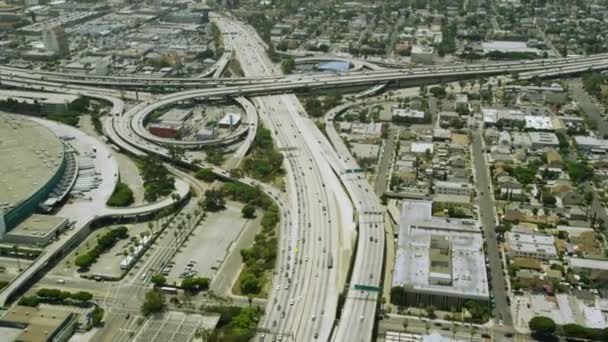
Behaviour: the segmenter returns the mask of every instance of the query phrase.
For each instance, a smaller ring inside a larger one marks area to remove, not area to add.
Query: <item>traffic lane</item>
[[[509,307],[507,303],[507,295],[505,287],[505,282],[501,258],[500,259],[498,243],[495,237],[495,232],[496,224],[494,212],[494,202],[490,192],[491,191],[487,171],[487,167],[481,142],[481,137],[479,133],[474,133],[473,155],[477,178],[476,179],[478,194],[478,202],[482,225],[484,229],[486,245],[486,251],[490,266],[491,281],[492,287],[491,293],[494,295],[495,303],[494,315],[499,320],[503,320],[504,324],[508,325],[512,325],[512,319]]]

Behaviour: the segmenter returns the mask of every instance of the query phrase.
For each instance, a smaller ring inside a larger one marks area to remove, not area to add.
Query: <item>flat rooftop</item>
[[[161,122],[183,122],[187,120],[193,114],[192,110],[176,108],[172,108],[160,117]]]
[[[568,259],[569,263],[571,267],[580,268],[600,270],[608,270],[608,260],[589,259],[583,258],[578,258],[574,257]]]
[[[13,234],[25,236],[29,236],[40,237],[45,236],[54,231],[58,227],[63,224],[65,224],[66,218],[56,216],[46,215],[33,214],[11,230],[8,234]]]
[[[3,100],[9,99],[9,98],[32,104],[35,100],[40,103],[57,104],[57,105],[64,104],[68,104],[76,100],[80,96],[66,94],[52,93],[42,92],[20,91],[3,90],[0,94],[0,99]]]
[[[47,128],[22,116],[12,115],[0,112],[0,212],[6,211],[32,195],[42,187],[58,170],[63,159],[64,149],[62,142]]]
[[[483,238],[478,225],[476,221],[432,217],[432,201],[405,201],[402,207],[401,220],[395,269],[393,280],[393,286],[403,286],[413,288],[415,292],[440,295],[456,296],[474,299],[487,299],[489,294],[483,247]]]
[[[30,342],[46,341],[50,335],[54,333],[71,314],[70,312],[64,311],[35,308],[17,305],[1,317],[0,318],[1,321],[16,322],[28,326],[19,335],[17,341]]]

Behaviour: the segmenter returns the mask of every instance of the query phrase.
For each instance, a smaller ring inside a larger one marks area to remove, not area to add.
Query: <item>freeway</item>
[[[589,68],[604,69],[608,54],[600,54],[583,57],[574,57],[508,62],[458,65],[393,69],[381,68],[374,70],[365,70],[336,73],[314,73],[303,75],[256,75],[256,77],[232,78],[180,78],[96,76],[92,75],[55,73],[35,71],[0,66],[0,75],[9,79],[16,78],[33,81],[49,81],[67,84],[76,84],[101,87],[128,87],[146,89],[155,86],[167,90],[191,88],[214,87],[260,84],[291,83],[295,80],[301,81],[300,87],[307,83],[321,85],[348,85],[349,83],[369,85],[392,80],[431,80],[435,77],[481,77],[513,73],[519,73],[537,70],[538,71],[563,68],[570,66],[578,66],[584,70]]]
[[[266,334],[278,335],[296,341],[327,340],[331,331],[332,319],[336,309],[338,288],[339,258],[334,252],[338,243],[338,227],[345,218],[344,212],[348,211],[349,203],[339,203],[333,193],[341,193],[339,182],[333,175],[328,165],[319,158],[313,138],[307,139],[303,137],[310,132],[302,116],[303,109],[293,94],[253,98],[263,123],[274,132],[277,145],[284,153],[286,161],[284,165],[288,175],[287,188],[294,217],[294,221],[289,223],[289,230],[281,236],[282,244],[270,297],[259,337],[263,339]],[[272,75],[278,73],[266,55],[257,35],[248,28],[220,19],[218,25],[226,37],[247,48],[236,51],[236,57],[246,75]]]
[[[262,107],[260,114],[277,135],[279,146],[284,145],[283,138],[289,142],[292,150],[297,151],[298,156],[289,153],[291,169],[302,169],[301,162],[306,169],[306,160],[311,150],[316,153],[307,159],[312,163],[308,167],[309,173],[305,169],[302,175],[316,177],[315,172],[330,167],[333,172],[323,172],[322,181],[306,182],[305,196],[314,191],[313,200],[303,201],[299,208],[318,202],[325,203],[331,194],[327,185],[328,181],[337,182],[333,175],[338,175],[338,181],[346,190],[348,195],[341,193],[340,203],[344,206],[351,200],[356,209],[356,218],[359,228],[356,259],[350,284],[379,286],[382,268],[384,240],[383,213],[367,181],[357,172],[359,168],[341,139],[333,139],[333,147],[311,121],[302,116],[304,112],[296,97],[290,95],[262,97],[257,103]],[[313,264],[317,255],[321,257],[315,267],[306,267],[307,279],[299,297],[290,299],[289,306],[296,305],[296,310],[279,311],[278,306],[285,304],[280,283],[272,294],[263,325],[271,332],[285,336],[294,341],[307,341],[316,338],[327,341],[330,337],[325,327],[328,319],[315,320],[322,315],[333,313],[336,297],[330,293],[336,288],[327,286],[323,256],[329,251],[333,254],[332,243],[320,253],[320,246],[311,246],[309,241],[307,248],[314,253]],[[337,341],[371,340],[378,295],[374,293],[364,293],[349,287],[346,294],[346,300],[341,319],[333,339]],[[238,51],[236,55],[246,73],[274,74],[278,73],[263,51],[259,38],[250,27],[246,27],[219,19],[218,25],[224,33],[230,32],[231,36],[244,36],[244,50]],[[335,221],[330,215],[334,211],[324,207],[317,210]],[[342,254],[341,249],[349,248],[349,242],[335,247],[336,255]],[[297,191],[298,175],[293,176]],[[319,182],[322,182],[321,193],[317,193]],[[285,289],[291,292],[289,281]],[[325,241],[325,237],[319,236],[318,241]],[[297,199],[301,198],[302,192],[297,192]],[[298,157],[304,153],[304,162]],[[326,311],[329,304],[332,312]],[[294,275],[298,278],[299,268]],[[277,278],[283,277],[281,271]],[[277,319],[278,311],[282,315]],[[281,109],[285,112],[276,114]],[[292,139],[290,132],[295,132]]]
[[[563,75],[578,74],[590,69],[597,70],[608,69],[608,59],[603,55],[595,55],[591,57],[580,58],[575,60],[557,60],[552,63],[538,64],[525,63],[502,65],[491,67],[468,67],[464,69],[426,68],[419,72],[405,69],[399,70],[384,69],[371,71],[331,74],[290,75],[271,81],[250,81],[243,85],[233,85],[205,88],[201,89],[199,83],[192,83],[197,89],[172,94],[173,96],[189,94],[198,94],[203,98],[213,98],[230,96],[235,97],[247,95],[264,95],[314,89],[334,89],[338,87],[348,87],[376,85],[397,82],[396,86],[410,86],[462,79],[494,76],[504,74],[518,74],[520,78],[545,77],[553,77]],[[49,81],[31,80],[21,80],[25,76],[11,76],[1,75],[0,80],[4,83],[17,80],[39,85],[39,89],[58,84]],[[173,89],[171,84],[163,82],[163,87],[169,90]],[[73,83],[71,78],[68,83]],[[270,70],[267,66],[264,70]],[[98,85],[104,85],[103,81]],[[236,56],[240,55],[237,51]]]
[[[379,295],[379,292],[362,291],[354,288],[355,285],[361,285],[377,288],[381,288],[381,281],[385,242],[384,235],[384,210],[380,205],[372,187],[366,179],[360,168],[336,130],[333,121],[336,115],[349,108],[351,104],[345,104],[331,110],[325,117],[325,125],[327,134],[338,159],[334,164],[334,171],[338,173],[345,187],[357,210],[358,233],[357,250],[349,286],[346,292],[346,298],[339,322],[331,341],[371,341]]]

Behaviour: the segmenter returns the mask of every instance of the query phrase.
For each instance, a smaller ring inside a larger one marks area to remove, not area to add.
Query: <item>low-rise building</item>
[[[559,146],[559,140],[554,133],[546,132],[530,132],[528,133],[531,143],[531,148],[537,150],[535,149],[553,148]]]
[[[574,136],[574,140],[578,148],[585,151],[589,152],[604,153],[608,150],[608,140],[600,139],[594,137],[588,136]]]
[[[14,228],[4,235],[3,241],[10,243],[32,245],[44,246],[48,244],[62,232],[67,226],[69,221],[65,218],[54,216],[34,214],[20,223]]]
[[[411,51],[411,61],[414,63],[425,64],[430,65],[428,64],[433,64],[433,60],[434,50],[432,47],[428,46],[417,45],[413,45]]]
[[[530,258],[534,258],[544,260],[548,260],[557,258],[557,250],[555,247],[555,240],[553,236],[544,234],[519,231],[514,231],[506,233],[506,245],[507,253],[513,258],[521,257]]]
[[[241,114],[237,113],[228,113],[222,117],[219,121],[218,123],[219,127],[224,128],[234,128],[239,126],[241,122]]]
[[[0,101],[14,100],[22,103],[26,103],[33,106],[39,105],[40,114],[46,115],[57,114],[61,114],[67,111],[69,107],[69,105],[80,97],[75,95],[53,93],[24,91],[3,90],[0,94]]]
[[[472,196],[475,190],[472,184],[466,183],[458,182],[436,181],[434,185],[435,194],[442,195]]]
[[[465,301],[474,300],[485,304],[489,299],[488,281],[484,259],[483,240],[479,226],[476,221],[432,217],[432,201],[404,201],[402,208],[393,282],[393,286],[402,286],[405,292],[404,302],[394,304],[415,307],[431,305],[442,310],[461,309]]]

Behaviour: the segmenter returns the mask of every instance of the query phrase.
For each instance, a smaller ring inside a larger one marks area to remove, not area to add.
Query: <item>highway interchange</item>
[[[112,143],[128,153],[141,157],[151,152],[169,159],[170,155],[167,145],[176,143],[152,137],[143,127],[147,115],[155,109],[186,99],[201,98],[234,97],[246,109],[249,126],[239,132],[238,138],[246,136],[244,144],[237,150],[234,165],[246,154],[258,127],[257,116],[273,133],[277,145],[284,154],[287,179],[286,193],[253,179],[243,178],[238,181],[259,187],[278,203],[282,213],[279,252],[272,290],[258,338],[272,335],[295,341],[327,340],[340,341],[371,341],[379,294],[372,291],[355,290],[353,285],[380,286],[384,252],[384,212],[366,179],[362,175],[356,162],[331,124],[332,116],[327,121],[327,138],[306,116],[305,111],[295,95],[282,93],[309,88],[351,86],[355,85],[380,87],[391,81],[410,81],[414,83],[425,83],[453,77],[473,77],[519,73],[520,77],[549,76],[581,72],[590,68],[605,69],[608,65],[605,55],[555,60],[411,69],[379,69],[336,74],[282,75],[266,54],[265,45],[251,27],[225,17],[214,17],[228,47],[240,46],[231,54],[241,65],[246,77],[225,79],[138,79],[70,77],[49,73],[40,73],[0,67],[0,82],[18,87],[85,95],[112,103],[113,107],[104,124],[105,133]],[[123,101],[124,92],[99,87],[128,86],[144,89],[152,83],[166,84],[168,88],[196,88],[146,100],[127,110]],[[346,284],[346,298],[338,322],[334,322],[338,308],[338,295]],[[215,166],[207,165],[221,178],[231,179],[229,173]],[[352,256],[354,260],[350,279],[345,278]],[[201,147],[200,142],[192,142],[186,147]],[[187,158],[181,158],[181,164],[194,164]],[[249,100],[240,96],[257,95]],[[156,264],[148,269],[159,269]]]

